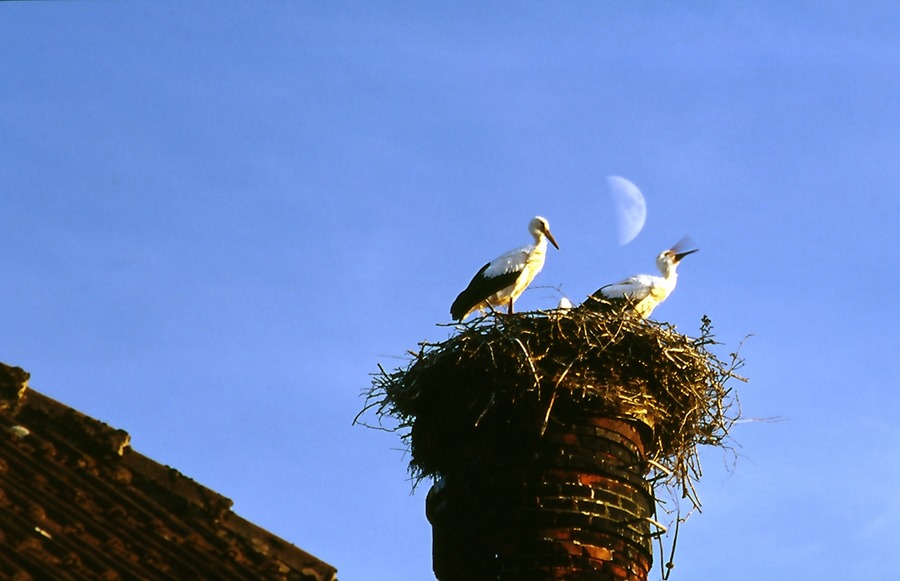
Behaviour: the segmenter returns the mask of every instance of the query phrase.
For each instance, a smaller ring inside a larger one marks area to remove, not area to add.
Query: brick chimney
[[[521,445],[518,451],[485,449],[464,467],[444,473],[428,494],[426,511],[433,528],[433,567],[439,581],[511,580],[587,580],[646,581],[652,562],[649,517],[653,516],[654,502],[650,486],[644,479],[647,469],[643,425],[571,406],[557,406],[542,437],[525,431],[513,436]]]
[[[598,313],[577,309],[566,312],[488,316],[459,327],[459,332],[443,343],[424,343],[408,368],[376,374],[364,411],[374,408],[381,422],[391,417],[410,449],[410,467],[414,477],[435,479],[426,499],[426,513],[433,530],[433,568],[438,581],[647,581],[653,561],[652,548],[655,499],[650,466],[663,467],[670,485],[695,502],[692,480],[699,474],[696,445],[721,445],[736,417],[728,415],[733,396],[723,385],[741,361],[723,364],[705,349],[712,341],[707,318],[697,339],[676,333],[672,327],[637,318],[626,311]]]

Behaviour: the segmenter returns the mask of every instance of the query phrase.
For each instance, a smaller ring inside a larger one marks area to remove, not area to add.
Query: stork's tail
[[[451,306],[450,313],[453,320],[460,321],[466,317],[476,305],[478,301],[473,298],[474,293],[469,292],[468,289],[459,294]]]
[[[594,312],[605,312],[622,308],[627,299],[610,298],[605,296],[599,290],[584,300],[578,308],[582,308]]]

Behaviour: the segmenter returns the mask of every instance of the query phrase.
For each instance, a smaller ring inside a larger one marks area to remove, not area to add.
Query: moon
[[[606,181],[615,206],[617,233],[617,237],[620,245],[628,244],[641,232],[646,220],[646,202],[640,190],[633,183],[626,179],[618,176],[608,176]]]

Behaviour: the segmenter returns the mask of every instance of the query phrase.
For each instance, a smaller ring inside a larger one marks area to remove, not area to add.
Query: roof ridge
[[[106,516],[115,515],[116,522],[97,521],[103,533],[127,539],[125,545],[149,540],[157,546],[159,542],[145,535],[161,535],[166,542],[172,542],[167,566],[178,567],[184,563],[183,555],[199,550],[208,566],[257,570],[262,567],[275,578],[293,578],[298,571],[305,578],[323,581],[336,580],[334,568],[282,538],[246,520],[232,511],[233,501],[187,476],[138,452],[131,447],[129,434],[74,409],[29,387],[30,374],[22,369],[0,363],[0,425],[13,435],[11,439],[22,451],[9,449],[7,459],[16,462],[28,461],[30,471],[38,470],[43,479],[64,478],[56,485],[66,487],[77,503],[70,509],[84,517],[97,507],[95,501],[106,507]],[[60,518],[72,518],[65,506],[41,500],[38,491],[36,506],[47,505],[47,524],[34,529],[39,532],[52,524],[59,532]],[[225,562],[207,557],[228,550]],[[17,488],[15,495],[29,495],[27,486]],[[52,545],[54,534],[52,529],[45,536]],[[77,500],[78,494],[87,499],[88,506]],[[127,526],[136,526],[133,537]]]

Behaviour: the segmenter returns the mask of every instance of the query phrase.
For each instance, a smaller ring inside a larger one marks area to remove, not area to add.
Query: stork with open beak
[[[548,240],[559,250],[558,244],[550,231],[548,220],[540,216],[536,216],[530,222],[528,228],[534,239],[534,243],[510,251],[485,264],[473,278],[465,290],[461,292],[451,306],[450,312],[453,319],[461,321],[474,311],[495,308],[508,307],[508,313],[513,314],[513,304],[543,268]]]
[[[614,302],[627,301],[642,318],[647,318],[657,306],[663,302],[675,289],[677,282],[677,267],[682,259],[699,250],[680,251],[683,241],[674,247],[660,253],[655,261],[662,276],[643,274],[632,276],[618,282],[604,286],[597,290],[584,304],[586,308],[597,310],[601,308],[601,301]]]

